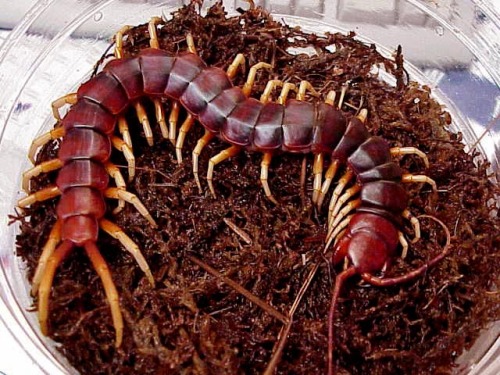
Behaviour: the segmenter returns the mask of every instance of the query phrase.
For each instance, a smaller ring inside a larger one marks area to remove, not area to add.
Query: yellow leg
[[[210,159],[209,161],[209,165],[207,173],[207,181],[211,192],[214,198],[216,197],[215,190],[213,186],[213,175],[214,167],[221,162],[231,157],[236,155],[241,149],[240,147],[236,146],[231,146]]]
[[[266,152],[263,154],[263,158],[261,164],[261,175],[260,179],[265,193],[267,198],[272,202],[277,205],[279,205],[277,201],[273,196],[270,189],[268,182],[268,175],[269,167],[272,157],[272,153],[270,152]]]
[[[329,209],[328,222],[331,222],[332,218],[331,215],[337,202],[337,201],[345,187],[350,182],[354,175],[352,171],[348,170],[347,170],[345,174],[341,177],[334,191],[330,201]]]
[[[340,196],[335,206],[329,214],[330,221],[328,222],[333,222],[335,217],[336,217],[340,210],[343,205],[351,198],[355,195],[361,190],[361,186],[357,184],[346,190],[344,194]]]
[[[38,262],[32,282],[31,294],[33,297],[37,295],[39,287],[47,265],[48,260],[54,252],[61,239],[61,223],[58,219],[54,225],[50,233],[47,241],[43,248],[42,253]]]
[[[153,134],[149,121],[146,111],[142,104],[139,101],[134,103],[134,107],[136,111],[137,116],[143,127],[145,134],[146,139],[149,146],[153,146],[154,142],[153,141]]]
[[[115,346],[120,347],[122,342],[123,334],[123,319],[119,304],[119,296],[114,283],[108,266],[95,244],[92,242],[87,242],[84,247],[87,254],[93,266],[100,278],[104,288],[107,300],[110,306],[115,334]]]
[[[159,124],[162,135],[164,139],[168,139],[169,136],[168,129],[166,122],[164,107],[163,106],[160,99],[156,98],[157,99],[153,99],[154,107],[155,105],[155,112],[158,125]]]
[[[270,99],[272,93],[276,87],[282,87],[284,83],[280,80],[270,80],[266,85],[266,86],[260,98],[261,103],[266,103],[271,100]]]
[[[35,165],[35,156],[39,148],[47,143],[52,140],[59,139],[65,135],[65,129],[62,127],[58,127],[36,138],[31,144],[28,154],[30,161]]]
[[[209,132],[208,130],[205,130],[205,133],[203,137],[199,139],[194,149],[192,154],[193,168],[193,172],[195,180],[199,189],[200,193],[202,192],[201,184],[199,178],[199,156],[203,148],[214,138],[216,133]]]
[[[107,198],[120,199],[132,204],[151,225],[156,228],[157,224],[156,223],[149,212],[136,195],[120,188],[110,187],[104,191],[104,194]]]
[[[232,79],[236,76],[237,71],[240,66],[243,72],[247,71],[246,70],[246,61],[244,55],[240,53],[235,58],[228,68],[226,73],[229,78]]]
[[[69,241],[62,242],[48,258],[45,269],[42,273],[38,290],[38,314],[41,331],[44,335],[48,335],[48,325],[49,303],[50,293],[55,273],[58,266],[73,248],[74,245]]]
[[[163,20],[159,17],[152,17],[149,22],[148,25],[148,30],[150,38],[150,48],[160,49],[159,42],[157,35],[157,32],[156,25],[162,21]]]
[[[317,204],[320,194],[322,182],[322,178],[324,161],[324,153],[319,153],[314,155],[313,173],[314,177],[313,186],[313,193],[312,200],[313,204]]]
[[[298,92],[296,91],[298,90],[295,84],[287,82],[283,84],[282,90],[279,97],[278,98],[277,102],[280,104],[284,105],[288,96],[291,90],[292,91]]]
[[[325,174],[325,179],[321,187],[321,190],[319,194],[318,201],[318,209],[321,209],[324,199],[334,178],[339,167],[339,162],[338,160],[334,160],[330,165]]]
[[[429,169],[429,162],[427,156],[420,150],[414,147],[394,147],[390,149],[391,156],[395,156],[404,155],[409,155],[413,154],[419,156],[423,161],[427,169],[428,167]]]
[[[176,144],[176,155],[178,163],[179,164],[183,163],[182,162],[182,149],[185,139],[186,135],[192,127],[194,123],[194,117],[190,114],[188,114],[185,120],[180,129]]]
[[[245,83],[242,89],[243,93],[248,97],[250,95],[256,76],[258,70],[263,69],[267,69],[271,70],[272,69],[272,65],[263,62],[259,62],[251,67],[249,71],[249,74]]]
[[[408,243],[405,238],[403,233],[399,231],[398,232],[398,239],[402,246],[402,250],[401,257],[402,259],[406,258],[408,250]]]
[[[125,117],[121,116],[118,119],[118,128],[123,140],[131,150],[133,149],[132,142],[131,138],[127,121]]]
[[[403,174],[402,177],[402,182],[407,183],[415,183],[413,182],[422,183],[427,183],[431,185],[432,189],[435,194],[437,193],[437,186],[435,181],[429,177],[424,175]]]
[[[39,202],[43,201],[59,196],[61,193],[59,189],[55,186],[51,186],[40,190],[23,198],[18,201],[18,207],[23,208],[29,206],[35,203],[35,202]]]
[[[43,173],[47,173],[59,169],[63,166],[63,162],[59,159],[53,159],[42,163],[30,169],[23,173],[22,187],[25,192],[29,192],[29,183],[32,178],[37,176]]]
[[[154,279],[148,264],[136,243],[129,237],[125,233],[120,227],[110,221],[105,219],[101,219],[99,223],[100,227],[107,233],[119,241],[126,250],[132,255],[139,266],[146,276],[151,285],[154,287],[155,284]]]
[[[122,190],[126,190],[126,186],[125,181],[118,167],[112,163],[108,161],[105,165],[105,168],[108,173],[114,180],[117,187],[118,188]],[[118,213],[123,209],[125,205],[125,201],[119,198],[118,202],[118,206],[113,210],[113,214],[117,214]]]
[[[410,242],[413,243],[417,243],[421,236],[420,225],[420,223],[418,219],[412,215],[410,211],[406,209],[406,210],[403,211],[402,215],[405,219],[409,220],[413,228],[414,232],[414,239]]]
[[[122,59],[124,56],[123,42],[124,34],[128,32],[131,28],[131,26],[129,25],[125,25],[116,33],[114,38],[115,42],[115,49],[114,54],[116,59]]]
[[[127,161],[128,167],[129,181],[131,181],[135,175],[135,157],[131,149],[130,148],[123,140],[116,136],[112,136],[111,139],[112,143],[115,148],[123,153]]]
[[[320,95],[314,88],[310,82],[304,80],[300,83],[297,95],[297,100],[305,100],[306,93],[308,90],[310,94],[315,97],[319,97]]]
[[[61,121],[61,116],[59,110],[62,107],[67,104],[72,104],[70,105],[76,104],[77,100],[77,94],[75,93],[71,93],[59,98],[52,102],[52,109],[54,117],[57,121]]]
[[[333,242],[334,244],[336,240],[337,240],[352,219],[354,215],[349,215],[343,220],[339,223],[331,233],[327,235],[325,249],[324,247],[324,252],[326,252]]]
[[[361,204],[361,200],[360,199],[356,199],[347,203],[334,218],[330,224],[328,226],[328,233],[327,237],[332,233],[337,226],[347,215],[349,213],[353,210],[358,208]]]

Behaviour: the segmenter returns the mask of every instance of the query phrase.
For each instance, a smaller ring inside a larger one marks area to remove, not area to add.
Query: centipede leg
[[[131,149],[130,148],[123,140],[116,136],[112,136],[111,139],[112,143],[115,148],[123,153],[128,165],[128,172],[129,176],[128,177],[129,181],[131,181],[135,175],[135,157]]]
[[[41,280],[45,272],[48,260],[54,252],[57,246],[61,240],[61,221],[57,220],[50,232],[48,239],[42,250],[33,278],[32,283],[31,294],[33,297],[37,295]]]
[[[158,49],[160,48],[159,41],[157,34],[157,32],[156,25],[161,22],[163,20],[159,17],[152,17],[149,22],[148,25],[148,31],[150,38],[150,47],[153,48]]]
[[[352,179],[354,175],[354,174],[351,170],[347,170],[345,174],[340,178],[338,183],[335,189],[334,190],[330,201],[329,208],[328,222],[331,222],[331,213],[332,213],[337,201],[345,187]]]
[[[118,188],[122,190],[126,190],[126,186],[125,181],[122,174],[117,166],[110,162],[106,162],[104,166],[109,175],[113,178],[117,187]],[[118,202],[118,206],[113,210],[113,214],[117,214],[118,213],[123,209],[125,205],[125,201],[119,198]]]
[[[28,192],[29,188],[29,183],[32,178],[37,176],[43,173],[47,173],[59,169],[63,166],[63,162],[59,159],[54,159],[44,162],[43,162],[28,170],[23,173],[22,183],[22,187],[25,192]]]
[[[239,67],[242,67],[240,68],[244,73],[246,69],[246,61],[244,55],[240,53],[241,54],[237,54],[237,55],[233,61],[229,66],[226,73],[229,78],[232,79],[235,77]]]
[[[133,148],[129,128],[126,118],[124,116],[120,116],[118,119],[118,129],[123,139],[123,140],[132,151]]]
[[[156,98],[153,101],[155,108],[156,119],[158,124],[159,124],[162,135],[164,139],[168,139],[169,138],[169,134],[168,129],[166,122],[165,111],[160,99]]]
[[[114,238],[118,240],[128,252],[132,255],[139,266],[146,276],[151,285],[154,286],[155,284],[154,279],[148,264],[141,252],[137,244],[128,236],[125,233],[121,228],[112,222],[105,219],[101,219],[99,223],[100,228],[110,235]]]
[[[429,177],[425,175],[421,175],[403,174],[402,177],[402,182],[405,183],[416,183],[414,182],[421,183],[425,183],[429,184],[432,188],[434,194],[437,194],[437,186],[435,181]]]
[[[273,66],[269,64],[264,62],[259,62],[251,67],[246,81],[242,89],[243,92],[247,98],[250,94],[254,84],[256,76],[258,70],[263,69],[267,69],[271,70]]]
[[[272,80],[268,81],[264,90],[262,94],[261,95],[260,100],[262,103],[266,103],[270,100],[271,94],[276,87],[282,87],[284,83],[280,80]]]
[[[343,230],[348,226],[354,215],[354,214],[348,216],[343,220],[336,226],[330,228],[334,230],[332,232],[327,234],[326,240],[325,243],[326,243],[325,248],[324,246],[325,251],[329,248],[332,243],[334,243],[337,238],[341,235]]]
[[[356,200],[351,201],[340,210],[340,212],[332,218],[332,222],[328,224],[328,236],[340,222],[348,213],[357,208],[361,205],[361,201],[360,199],[356,199]]]
[[[176,154],[177,160],[179,165],[180,164],[182,163],[182,149],[185,139],[186,136],[189,131],[194,123],[194,117],[190,114],[188,114],[179,131],[179,135],[176,142]]]
[[[153,227],[157,227],[156,223],[149,212],[136,195],[119,188],[111,187],[104,190],[104,194],[107,198],[120,199],[125,201],[134,205],[134,206],[139,212]]]
[[[297,92],[298,90],[295,84],[288,82],[287,82],[283,84],[282,90],[279,97],[278,98],[277,102],[283,105],[286,103],[286,100],[291,90]]]
[[[426,154],[417,148],[413,147],[394,147],[390,149],[390,152],[392,156],[408,155],[416,155],[422,159],[427,169],[428,167],[429,169],[429,162],[427,157]]]
[[[35,156],[38,149],[42,146],[46,144],[50,141],[61,138],[65,135],[65,129],[62,127],[58,127],[34,139],[31,144],[28,154],[29,160],[35,165]]]
[[[21,199],[17,203],[20,208],[23,208],[31,205],[36,202],[40,202],[59,196],[61,193],[58,187],[55,186],[51,186],[40,190]]]
[[[176,142],[176,135],[178,119],[179,118],[180,106],[178,102],[174,101],[171,106],[171,108],[168,123],[169,121],[169,139],[174,146],[175,146]]]
[[[115,47],[114,54],[115,58],[120,59],[122,59],[124,56],[123,42],[124,34],[128,32],[131,28],[131,26],[129,25],[125,25],[116,33],[114,37],[115,43]]]
[[[215,190],[213,186],[213,173],[215,165],[233,156],[240,152],[241,147],[235,146],[231,146],[213,157],[209,160],[209,164],[207,174],[207,181],[210,190],[214,198],[216,197]]]
[[[73,243],[69,241],[65,241],[60,244],[48,258],[45,269],[43,270],[38,290],[38,316],[41,330],[44,335],[48,335],[48,326],[49,302],[50,292],[52,285],[55,272],[58,266],[74,247]]]
[[[261,164],[261,174],[260,179],[265,193],[267,198],[272,202],[277,205],[279,204],[272,194],[268,183],[268,177],[269,167],[272,157],[272,153],[268,152],[263,153],[263,158]]]
[[[202,190],[201,185],[199,177],[199,156],[203,148],[214,138],[216,133],[213,133],[205,129],[205,133],[202,138],[199,139],[192,153],[193,171],[194,177],[201,194]]]
[[[321,209],[324,199],[335,176],[340,164],[338,160],[334,160],[330,165],[327,170],[325,174],[325,179],[321,187],[321,191],[319,192],[318,201],[317,203],[318,209]]]
[[[330,219],[331,218],[330,222],[333,222],[334,219],[340,210],[341,207],[352,197],[362,190],[360,185],[354,185],[354,186],[346,190],[344,194],[340,196],[335,206],[329,214]]]
[[[401,257],[402,259],[406,258],[409,246],[407,241],[404,235],[401,231],[398,231],[398,238],[400,243],[402,247]]]
[[[310,82],[305,80],[304,80],[300,82],[300,83],[297,95],[297,100],[305,100],[306,93],[309,92],[310,94],[311,95],[315,97],[319,97],[320,95],[314,88]]]
[[[413,228],[414,232],[414,239],[410,242],[412,243],[416,243],[420,238],[421,237],[420,224],[419,220],[411,214],[411,212],[407,209],[403,211],[402,215],[405,219],[410,220],[410,222]]]
[[[107,300],[110,306],[115,334],[115,346],[120,347],[122,342],[123,332],[123,319],[119,304],[119,296],[114,283],[108,266],[95,244],[92,242],[88,242],[83,246],[93,266],[100,278],[104,288]]]
[[[59,98],[52,102],[52,109],[54,118],[59,122],[61,120],[61,116],[59,110],[62,107],[67,104],[72,104],[70,105],[76,104],[78,98],[76,93],[71,93]]]
[[[146,139],[149,146],[153,146],[154,142],[153,141],[153,134],[146,111],[143,105],[139,102],[135,102],[134,105],[135,110],[139,120],[142,124]]]
[[[323,169],[324,163],[324,153],[319,153],[314,156],[313,171],[314,178],[313,183],[313,191],[312,200],[313,204],[317,204],[320,194],[322,182]]]

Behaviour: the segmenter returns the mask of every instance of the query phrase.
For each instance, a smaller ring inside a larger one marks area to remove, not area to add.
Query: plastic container
[[[26,156],[32,139],[54,126],[49,104],[55,99],[74,90],[91,72],[94,65],[109,44],[109,38],[124,24],[134,25],[146,22],[153,15],[169,17],[172,11],[183,5],[182,1],[155,0],[143,1],[39,0],[26,14],[22,20],[8,36],[0,51],[0,192],[0,324],[4,324],[42,372],[56,374],[75,372],[55,349],[54,344],[40,334],[35,314],[28,311],[32,303],[21,260],[15,256],[15,236],[18,229],[15,225],[8,226],[7,214],[13,214],[16,201],[20,196],[20,176],[30,166]],[[389,55],[398,45],[402,44],[408,70],[412,78],[433,88],[434,96],[452,112],[455,129],[463,132],[466,145],[478,147],[492,165],[493,170],[499,177],[500,147],[500,21],[497,9],[482,0],[444,1],[434,2],[413,0],[403,1],[315,0],[270,0],[255,1],[256,5],[263,5],[290,25],[300,25],[308,31],[319,33],[327,31],[356,31],[360,40],[374,42],[379,50]],[[459,358],[456,373],[490,375],[500,373],[500,321],[485,330],[472,349]],[[233,15],[238,7],[247,8],[248,2],[224,1],[228,13]]]

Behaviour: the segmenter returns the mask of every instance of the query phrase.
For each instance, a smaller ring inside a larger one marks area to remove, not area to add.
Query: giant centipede
[[[33,279],[32,294],[38,296],[39,321],[43,334],[48,333],[49,296],[56,268],[74,247],[83,247],[102,281],[111,310],[116,336],[116,347],[121,345],[123,333],[123,320],[118,302],[118,295],[109,270],[96,244],[100,228],[117,239],[134,256],[150,283],[154,286],[154,278],[137,245],[115,224],[104,218],[107,198],[117,199],[120,203],[115,211],[122,209],[125,201],[133,204],[152,226],[156,226],[155,220],[136,196],[126,191],[125,181],[118,168],[110,162],[111,149],[115,147],[123,152],[128,162],[129,179],[133,178],[135,170],[131,141],[124,113],[129,107],[134,107],[143,126],[148,142],[152,145],[152,134],[147,114],[140,101],[144,98],[152,100],[163,136],[175,143],[178,162],[182,161],[182,147],[187,133],[196,121],[206,130],[193,151],[193,173],[200,190],[201,184],[198,174],[198,158],[205,145],[216,137],[231,146],[210,159],[206,178],[211,193],[215,196],[213,181],[214,166],[244,150],[262,152],[261,180],[267,199],[278,205],[267,182],[271,158],[279,152],[314,154],[312,203],[320,210],[337,171],[346,168],[331,196],[328,212],[328,230],[325,249],[333,248],[332,264],[336,265],[347,259],[348,266],[336,277],[329,319],[329,374],[333,374],[333,318],[342,286],[347,278],[359,274],[365,282],[377,286],[392,285],[413,280],[445,257],[449,250],[449,242],[439,254],[420,267],[402,276],[390,278],[375,277],[376,273],[387,270],[400,242],[405,254],[408,244],[401,230],[403,218],[409,220],[414,228],[416,242],[420,236],[419,221],[408,211],[408,195],[403,184],[410,182],[428,182],[436,192],[436,183],[427,176],[406,174],[392,159],[394,155],[417,154],[428,164],[425,154],[414,148],[391,147],[383,138],[371,135],[366,126],[368,111],[361,108],[357,115],[348,121],[341,111],[342,95],[336,106],[336,93],[330,90],[324,101],[305,100],[306,96],[320,97],[309,82],[303,80],[298,86],[277,80],[269,81],[259,101],[250,96],[257,69],[272,69],[271,65],[261,62],[250,68],[247,81],[242,88],[231,83],[246,58],[238,54],[226,71],[207,65],[197,54],[192,36],[187,36],[188,51],[175,54],[160,49],[157,34],[159,17],[149,21],[150,47],[142,50],[134,57],[123,57],[123,39],[128,27],[123,28],[116,35],[115,59],[107,63],[100,72],[79,87],[76,93],[67,95],[55,101],[53,107],[55,117],[60,120],[59,126],[34,140],[29,155],[32,161],[38,148],[52,140],[61,138],[58,157],[35,166],[24,174],[23,185],[27,191],[31,178],[42,173],[59,170],[55,186],[47,187],[20,200],[18,206],[23,207],[58,196],[57,219],[41,256]],[[172,103],[168,126],[161,99],[167,99]],[[176,136],[180,107],[189,113]],[[271,99],[271,93],[278,86],[283,88],[276,102]],[[331,164],[323,175],[324,156],[330,157]],[[72,105],[61,119],[59,108],[66,104]],[[116,187],[109,186],[109,175],[114,179]],[[294,99],[287,98],[292,91],[297,92]],[[117,126],[123,138],[114,134]],[[345,188],[354,181],[353,187]]]

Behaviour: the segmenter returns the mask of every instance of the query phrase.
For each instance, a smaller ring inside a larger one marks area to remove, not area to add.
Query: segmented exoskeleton
[[[245,60],[243,55],[238,55],[226,71],[208,65],[197,55],[192,37],[187,36],[188,52],[173,54],[159,48],[157,29],[160,19],[154,18],[149,22],[150,46],[134,57],[123,58],[123,38],[129,27],[123,28],[116,36],[115,59],[105,65],[102,71],[81,86],[75,94],[69,94],[54,102],[54,115],[59,118],[59,108],[66,104],[72,105],[56,129],[36,139],[30,151],[32,160],[37,148],[52,139],[62,138],[57,158],[40,164],[25,173],[23,185],[27,189],[30,178],[44,172],[60,169],[55,186],[46,188],[18,201],[22,207],[60,195],[57,211],[58,218],[40,259],[33,282],[33,293],[39,295],[39,318],[43,333],[47,332],[49,295],[56,267],[74,247],[83,247],[101,278],[111,307],[118,347],[122,340],[123,323],[116,290],[109,271],[96,246],[99,227],[119,240],[133,255],[153,286],[154,279],[136,244],[118,227],[103,217],[106,209],[105,198],[119,199],[118,211],[123,207],[123,201],[131,202],[154,227],[155,221],[135,195],[125,191],[125,182],[117,167],[110,162],[111,148],[115,147],[124,153],[129,165],[129,179],[133,178],[135,171],[131,140],[124,112],[133,105],[143,126],[148,142],[153,142],[149,120],[140,100],[145,97],[153,101],[162,135],[176,144],[177,158],[181,163],[184,138],[197,119],[206,131],[193,150],[193,172],[199,188],[198,159],[204,146],[216,135],[231,146],[209,160],[207,180],[211,193],[216,196],[212,181],[215,165],[245,149],[263,153],[261,180],[266,196],[276,204],[268,184],[268,170],[271,159],[277,152],[314,153],[313,202],[320,210],[337,171],[345,166],[346,170],[334,190],[329,204],[327,248],[334,242],[333,264],[337,264],[347,258],[350,264],[337,278],[332,306],[332,316],[343,280],[355,274],[360,274],[364,280],[375,285],[395,284],[415,278],[446,255],[448,246],[436,257],[420,268],[402,277],[382,280],[372,275],[388,267],[400,242],[405,253],[408,245],[400,229],[402,217],[410,220],[415,230],[415,240],[419,239],[419,221],[407,211],[408,199],[403,182],[426,182],[436,190],[434,181],[423,175],[405,174],[392,160],[392,156],[409,153],[419,155],[428,163],[424,154],[415,148],[391,148],[384,139],[370,135],[365,125],[368,113],[364,108],[348,122],[341,111],[344,90],[338,102],[333,91],[327,94],[325,101],[306,101],[306,96],[320,97],[309,82],[303,80],[297,88],[293,83],[270,80],[259,101],[250,96],[257,70],[273,68],[262,62],[252,66],[244,87],[234,86],[231,80]],[[177,123],[181,106],[188,114],[177,135]],[[167,121],[161,101],[166,98],[173,104]],[[271,100],[271,93],[277,85],[283,88],[276,102]],[[323,178],[323,159],[329,155],[331,162]],[[116,187],[109,187],[108,174],[114,178]],[[333,341],[331,332],[329,354],[331,363]],[[123,139],[113,134],[117,125]],[[295,99],[288,99],[290,91],[296,91]],[[343,191],[355,179],[353,186]]]

